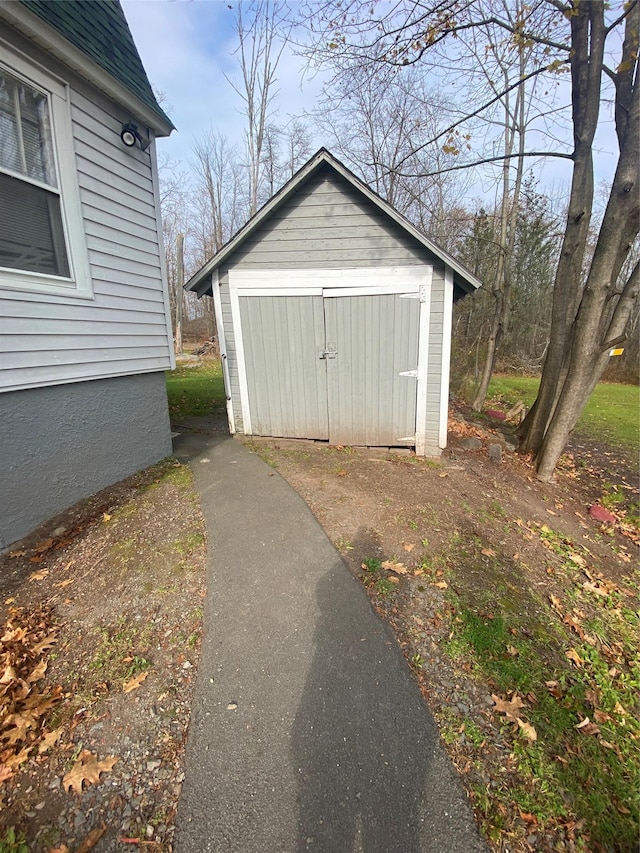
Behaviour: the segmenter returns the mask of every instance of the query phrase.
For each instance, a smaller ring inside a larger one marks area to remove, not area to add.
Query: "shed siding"
[[[433,265],[430,320],[426,433],[427,453],[438,455],[443,316],[444,304],[444,265],[416,242],[397,225],[337,174],[321,170],[280,207],[238,249],[220,271],[221,304],[226,338],[231,394],[237,432],[243,433],[235,339],[232,324],[228,269],[294,269]]]
[[[80,198],[94,298],[82,298],[0,288],[0,389],[9,390],[171,369],[170,335],[164,303],[161,257],[157,226],[152,166],[149,152],[122,147],[119,136],[123,118],[115,104],[109,110],[103,100],[100,106],[74,86],[70,91],[72,125]]]

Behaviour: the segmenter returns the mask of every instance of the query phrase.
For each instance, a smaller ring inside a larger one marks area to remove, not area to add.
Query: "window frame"
[[[10,290],[89,299],[94,297],[88,258],[77,176],[73,137],[69,85],[0,39],[3,52],[0,68],[12,76],[46,95],[48,103],[54,164],[58,185],[55,189],[33,178],[2,168],[2,173],[35,186],[58,193],[64,238],[70,276],[59,276],[31,271],[0,267],[0,291]]]

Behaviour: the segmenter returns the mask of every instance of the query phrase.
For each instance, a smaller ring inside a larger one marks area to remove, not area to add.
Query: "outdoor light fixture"
[[[121,129],[120,137],[124,145],[129,148],[135,147],[136,143],[139,143],[141,150],[146,151],[152,141],[147,137],[143,137],[135,124],[128,122],[123,125]]]

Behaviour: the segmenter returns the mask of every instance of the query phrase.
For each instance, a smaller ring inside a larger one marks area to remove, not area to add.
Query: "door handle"
[[[335,348],[335,344],[329,343],[327,345],[327,350],[320,346],[318,353],[318,358],[323,359],[335,358],[337,354],[337,350]]]

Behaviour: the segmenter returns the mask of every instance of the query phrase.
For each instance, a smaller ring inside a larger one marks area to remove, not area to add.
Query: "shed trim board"
[[[229,373],[227,348],[223,317],[222,305],[218,269],[212,273],[212,288],[214,303],[214,310],[222,368],[226,402],[226,408],[230,432],[233,436],[236,432],[234,412],[233,409],[231,383]]]
[[[439,448],[444,449],[447,445],[448,413],[451,348],[453,302],[454,292],[453,271],[446,266],[444,281],[444,305],[441,374],[440,405],[439,440]]]
[[[252,270],[229,270],[228,277],[232,324],[234,330],[240,400],[244,434],[252,434],[251,406],[240,304],[240,297],[265,296],[317,296],[330,299],[340,297],[394,295],[419,299],[418,342],[418,362],[415,369],[398,373],[409,381],[416,380],[416,406],[415,429],[412,435],[395,437],[398,443],[414,442],[417,455],[426,455],[426,447],[429,332],[432,276],[432,267],[426,264],[420,267],[394,267],[342,269]],[[222,318],[222,309],[218,271],[214,270],[212,277],[212,290],[214,295],[216,316]],[[226,342],[224,338],[224,322],[218,320],[221,354],[224,347],[223,370],[226,357]],[[227,406],[230,430],[235,433],[235,420],[232,400],[228,399]],[[227,372],[224,377],[227,398],[232,396]],[[360,280],[361,285],[353,285],[354,280]]]

